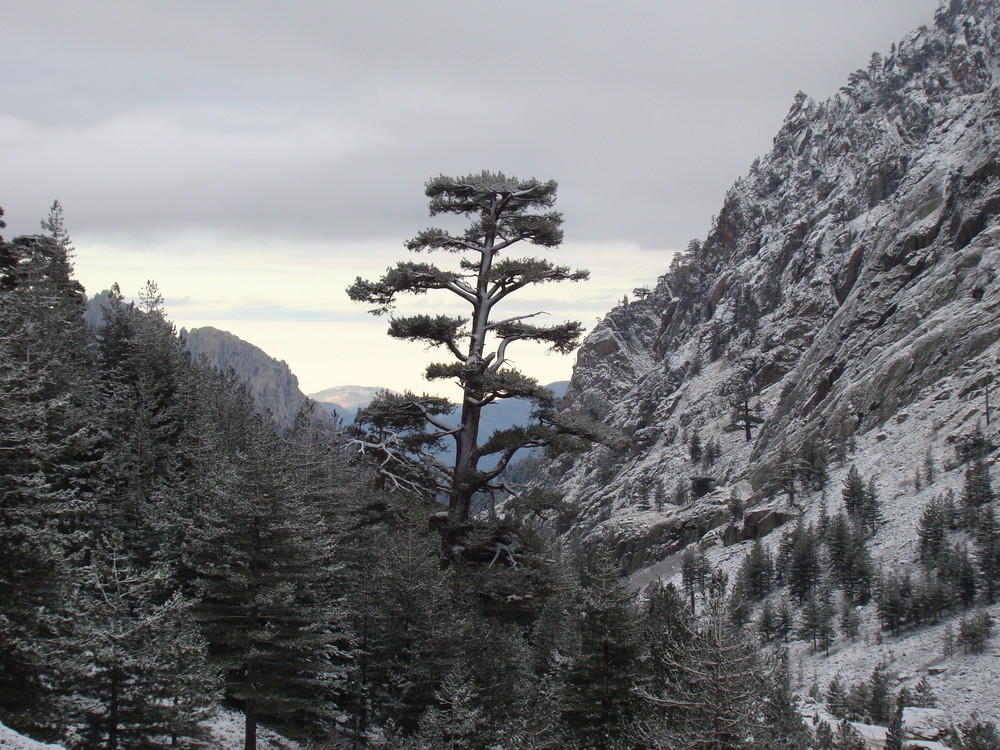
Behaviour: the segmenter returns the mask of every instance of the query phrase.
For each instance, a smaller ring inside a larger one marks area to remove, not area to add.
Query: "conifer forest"
[[[995,380],[1000,367],[1000,11],[997,0],[948,0],[932,19],[857,71],[825,102],[798,93],[771,147],[727,192],[706,236],[671,254],[655,284],[632,289],[593,325],[543,317],[538,289],[575,289],[591,272],[552,260],[564,237],[556,181],[486,171],[427,179],[423,193],[434,227],[417,230],[383,274],[365,258],[351,260],[355,282],[335,293],[386,322],[385,348],[417,343],[433,354],[422,376],[458,398],[363,385],[375,394],[343,421],[304,396],[287,366],[226,331],[202,330],[200,354],[174,325],[161,288],[86,290],[74,274],[74,245],[58,200],[35,232],[10,237],[0,208],[0,523],[0,749],[45,750],[1000,750],[1000,496],[1000,420]],[[530,347],[576,358],[572,379],[558,398],[518,358]],[[495,415],[514,402],[528,415],[493,428]],[[251,359],[277,373],[262,387]],[[225,365],[219,342],[245,347]]]

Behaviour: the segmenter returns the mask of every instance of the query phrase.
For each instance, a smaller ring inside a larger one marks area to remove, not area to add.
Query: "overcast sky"
[[[491,170],[558,181],[567,242],[551,256],[558,263],[591,268],[593,281],[510,302],[511,315],[544,308],[555,320],[580,319],[589,326],[635,286],[652,283],[669,265],[670,252],[705,234],[727,188],[768,148],[798,89],[819,100],[833,95],[853,71],[918,25],[931,23],[938,0],[605,0],[409,1],[152,1],[2,0],[0,104],[0,205],[6,210],[7,237],[36,231],[54,198],[60,200],[75,245],[77,274],[92,295],[116,281],[132,296],[148,278],[160,284],[170,318],[180,327],[211,325],[231,331],[289,363],[307,393],[343,383],[424,389],[419,374],[432,355],[384,335],[385,324],[349,301],[343,289],[358,275],[373,279],[405,254],[403,241],[430,224],[422,185],[429,177]],[[568,378],[573,358],[540,355],[525,348],[512,358],[544,382]],[[434,311],[440,300],[424,296],[400,311]]]

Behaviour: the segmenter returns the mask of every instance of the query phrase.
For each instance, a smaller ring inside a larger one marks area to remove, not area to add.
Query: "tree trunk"
[[[119,705],[119,678],[117,672],[113,670],[111,677],[111,689],[108,722],[108,727],[107,750],[117,750],[118,744]]]
[[[245,735],[244,750],[257,750],[257,719],[256,704],[254,699],[248,699],[245,705]]]
[[[745,399],[742,406],[744,423],[744,427],[746,442],[752,442],[752,434],[750,409],[749,400]]]
[[[465,363],[465,370],[460,380],[464,390],[459,437],[457,442],[454,475],[449,501],[448,519],[452,525],[463,523],[468,520],[472,497],[476,488],[474,483],[478,460],[475,455],[482,407],[481,401],[484,396],[482,377],[488,365],[483,359],[491,309],[488,279],[494,256],[494,236],[487,236],[484,242],[477,282],[477,300],[474,305],[469,350]],[[484,219],[495,220],[495,211],[484,211]]]

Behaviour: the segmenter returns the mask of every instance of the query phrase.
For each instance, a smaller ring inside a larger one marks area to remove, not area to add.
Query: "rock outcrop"
[[[274,359],[261,349],[227,332],[211,327],[201,327],[190,330],[181,330],[180,335],[194,358],[204,357],[209,364],[223,371],[231,368],[250,390],[261,413],[269,413],[281,429],[289,429],[308,398],[299,389],[298,380],[285,362]],[[314,418],[333,423],[327,412],[314,405],[311,411]]]
[[[786,531],[841,510],[841,488],[850,466],[875,483],[882,517],[866,544],[876,565],[919,574],[916,523],[934,497],[961,497],[964,472],[959,448],[974,434],[985,433],[986,459],[996,487],[1000,420],[988,392],[1000,367],[1000,4],[983,0],[954,0],[939,9],[934,25],[912,32],[885,56],[875,55],[832,99],[816,103],[800,92],[768,154],[730,189],[708,236],[677,256],[648,296],[610,311],[583,344],[563,406],[586,410],[631,435],[632,448],[616,454],[605,448],[544,463],[534,481],[578,506],[574,522],[565,533],[584,545],[609,548],[637,587],[657,578],[679,580],[681,554],[693,544],[732,579],[755,537],[776,554]],[[941,660],[941,633],[919,628],[889,640],[881,631],[873,602],[865,606],[861,637],[820,656],[801,644],[790,647],[801,671],[823,687],[836,675],[860,682],[881,662],[913,681],[925,675],[952,715],[1000,719],[989,684],[996,681],[991,655],[948,656],[955,669],[932,672],[926,667]],[[801,480],[810,455],[828,457],[827,487]]]
[[[612,422],[633,436],[635,447],[628,456],[612,456],[602,448],[581,459],[555,462],[544,479],[584,508],[575,531],[583,535],[643,535],[663,518],[636,519],[633,512],[707,472],[717,484],[759,501],[782,451],[793,453],[808,440],[838,452],[927,398],[951,398],[970,405],[979,397],[997,361],[1000,327],[1000,25],[996,3],[966,0],[939,11],[935,26],[910,33],[888,56],[874,55],[867,69],[854,72],[836,97],[818,103],[799,93],[769,153],[730,189],[708,237],[677,257],[647,298],[613,309],[589,336],[579,354],[565,403]],[[696,431],[702,443],[718,439],[722,456],[709,470],[692,465],[687,444]],[[749,443],[732,418],[743,394],[751,417],[760,412]],[[961,373],[960,393],[945,393],[941,380]]]

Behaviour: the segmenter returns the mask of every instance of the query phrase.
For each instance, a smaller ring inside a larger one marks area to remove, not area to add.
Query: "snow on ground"
[[[217,750],[243,750],[244,744],[244,718],[241,713],[219,709],[208,725],[210,746]],[[299,750],[301,746],[262,726],[258,725],[257,746],[259,750]]]
[[[918,572],[917,523],[926,503],[936,496],[951,491],[959,504],[964,481],[964,467],[956,465],[953,438],[972,432],[978,423],[995,444],[1000,444],[997,411],[990,427],[983,424],[983,393],[974,387],[985,362],[997,361],[1000,345],[995,345],[960,370],[941,379],[881,427],[858,436],[856,447],[842,466],[831,466],[825,494],[828,514],[837,513],[842,507],[841,488],[850,465],[855,465],[865,479],[874,475],[882,508],[882,524],[868,545],[877,564],[889,570]],[[942,707],[957,723],[973,716],[1000,724],[1000,701],[997,696],[1000,679],[1000,627],[996,628],[982,653],[966,655],[958,645],[950,657],[944,655],[944,632],[948,624],[957,638],[960,620],[975,610],[959,612],[937,624],[904,630],[898,637],[881,631],[874,602],[861,609],[861,633],[854,642],[839,638],[829,654],[813,653],[808,643],[797,641],[789,646],[796,689],[804,693],[815,683],[823,691],[837,674],[845,684],[867,680],[880,662],[904,685],[911,687],[926,676]],[[725,570],[732,580],[751,542],[724,547],[715,533],[698,542],[713,566]],[[654,579],[671,580],[680,587],[679,553],[632,575],[635,589]],[[822,504],[820,494],[797,498],[805,523],[817,522]],[[935,466],[935,481],[916,490],[914,474],[923,469],[928,452]],[[761,539],[775,556],[781,540],[795,525],[790,523]],[[994,488],[1000,490],[1000,471],[995,464],[991,467]],[[1000,603],[987,609],[1000,625]],[[717,492],[724,497],[732,487],[723,485]]]
[[[65,750],[60,746],[41,743],[30,739],[24,736],[0,723],[0,750]]]
[[[213,750],[244,750],[244,719],[242,714],[220,709],[208,725],[208,741]],[[0,750],[65,750],[62,746],[41,743],[25,737],[0,723]],[[259,750],[300,750],[300,745],[287,739],[264,727],[258,725],[258,741],[257,746]]]

